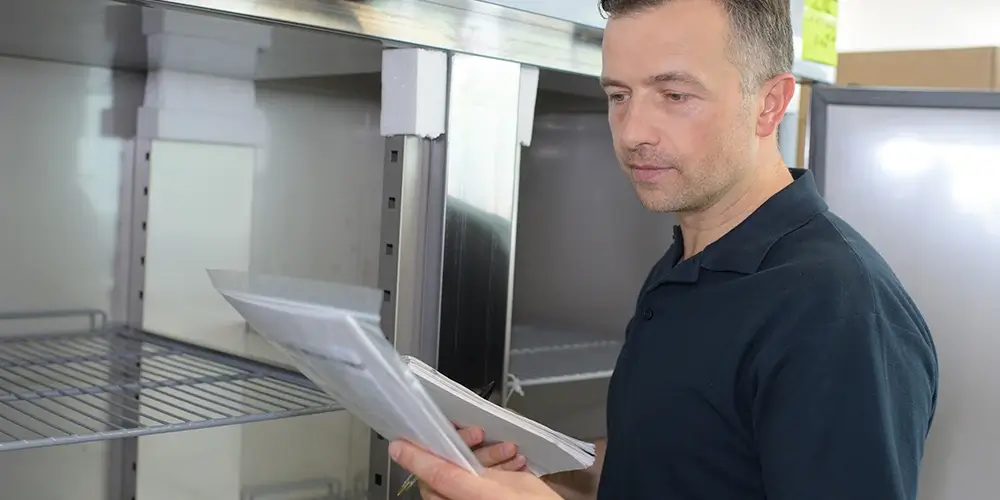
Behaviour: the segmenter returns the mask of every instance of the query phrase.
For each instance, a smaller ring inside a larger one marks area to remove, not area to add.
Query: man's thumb
[[[423,450],[406,441],[395,441],[390,444],[389,449],[390,456],[402,467],[417,476],[424,483],[443,497],[452,500],[494,500],[495,492],[490,491],[483,479],[449,462]]]

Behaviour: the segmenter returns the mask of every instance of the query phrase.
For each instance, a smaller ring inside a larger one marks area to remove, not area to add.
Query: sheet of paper
[[[838,5],[837,0],[805,0],[803,8],[802,31],[802,59],[829,65],[836,66],[838,58],[836,46],[837,22]]]
[[[285,353],[302,373],[335,398],[347,410],[387,439],[405,438],[474,473],[482,473],[483,469],[450,423],[392,347],[383,336],[371,335],[368,330],[378,325],[377,311],[381,303],[381,292],[358,287],[349,287],[288,278],[253,275],[241,272],[211,271],[210,275],[217,289],[252,327],[267,340]]]
[[[240,272],[212,271],[210,275],[216,288],[250,325],[267,340],[285,353],[302,373],[335,398],[347,410],[387,439],[405,438],[477,474],[484,470],[455,430],[454,425],[482,427],[491,441],[507,441],[517,443],[532,472],[540,475],[589,467],[594,461],[594,446],[571,438],[498,406],[444,376],[418,360],[400,356],[381,333],[378,314],[383,294],[378,290],[287,278],[256,275]]]
[[[529,468],[537,475],[542,475],[571,470],[586,468],[594,463],[594,450],[592,444],[584,443],[564,435],[484,399],[440,374],[425,364],[413,358],[403,358],[423,383],[425,389],[449,420],[461,427],[472,426],[483,428],[489,441],[517,443],[520,452],[528,459]]]

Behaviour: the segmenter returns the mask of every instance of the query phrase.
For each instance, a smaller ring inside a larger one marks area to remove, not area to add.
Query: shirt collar
[[[827,205],[818,192],[812,172],[799,169],[792,169],[793,182],[771,197],[740,224],[704,250],[691,258],[678,262],[683,252],[683,241],[679,226],[674,226],[674,243],[654,269],[654,275],[658,277],[650,284],[654,286],[663,282],[697,283],[700,269],[747,274],[756,273],[771,247],[783,237],[810,221],[817,215],[827,210]]]

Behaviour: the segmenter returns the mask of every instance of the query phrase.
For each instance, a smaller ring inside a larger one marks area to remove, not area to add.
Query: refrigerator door
[[[883,254],[922,310],[935,336],[941,371],[938,407],[927,445],[920,486],[921,500],[979,499],[994,498],[1000,486],[1000,361],[1000,96],[987,94],[830,89],[819,89],[819,104],[813,108],[812,163],[831,209],[855,227]]]

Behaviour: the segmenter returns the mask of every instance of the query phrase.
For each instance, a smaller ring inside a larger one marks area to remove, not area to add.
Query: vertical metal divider
[[[379,266],[379,287],[383,289],[382,328],[387,338],[402,353],[414,355],[432,364],[436,357],[440,286],[441,248],[443,244],[444,204],[444,138],[427,139],[411,136],[387,137],[382,200],[383,204],[382,231]],[[368,499],[392,499],[408,475],[392,463],[387,452],[387,440],[372,431],[369,456]]]
[[[488,383],[487,378],[503,385],[506,372],[509,342],[518,170],[521,145],[517,133],[521,66],[516,63],[450,53],[448,67],[447,134],[433,139],[405,136],[387,138],[383,192],[382,252],[380,258],[379,285],[385,292],[382,329],[400,353],[414,355],[466,386]],[[389,461],[386,440],[374,433],[371,438],[368,500],[392,499],[408,474]],[[417,489],[412,489],[403,498],[420,498]]]
[[[400,199],[402,192],[402,157],[404,153],[404,136],[394,136],[386,139],[382,199],[382,216],[380,246],[380,255],[378,269],[378,285],[384,292],[381,314],[382,330],[388,340],[394,344],[395,339],[396,295],[396,277],[398,265],[397,252],[392,250],[398,250],[399,228],[400,219],[399,214]],[[369,476],[367,496],[369,500],[390,499],[390,462],[385,439],[376,432],[371,431],[369,451]]]
[[[127,276],[126,327],[140,329],[142,325],[145,273],[146,231],[149,202],[149,186],[152,140],[136,140],[131,172],[131,189],[128,219],[129,223],[125,236],[130,241],[127,259],[129,259]],[[135,500],[137,492],[138,454],[138,437],[110,440],[109,483],[109,499],[114,500]],[[128,364],[110,366],[109,378],[112,385],[140,382],[142,345],[116,336],[110,346],[115,355],[111,359],[126,359]],[[115,395],[116,403],[121,405],[120,413],[112,423],[124,427],[135,427],[140,419],[140,391],[119,391]]]
[[[441,297],[446,216],[446,137],[440,137],[434,140],[425,141],[427,149],[427,174],[426,201],[422,215],[423,236],[424,240],[421,245],[424,254],[419,263],[422,267],[422,279],[414,285],[419,291],[421,299],[418,306],[419,318],[417,322],[419,336],[411,341],[412,353],[430,365],[436,367],[439,348],[439,333],[441,317]]]

